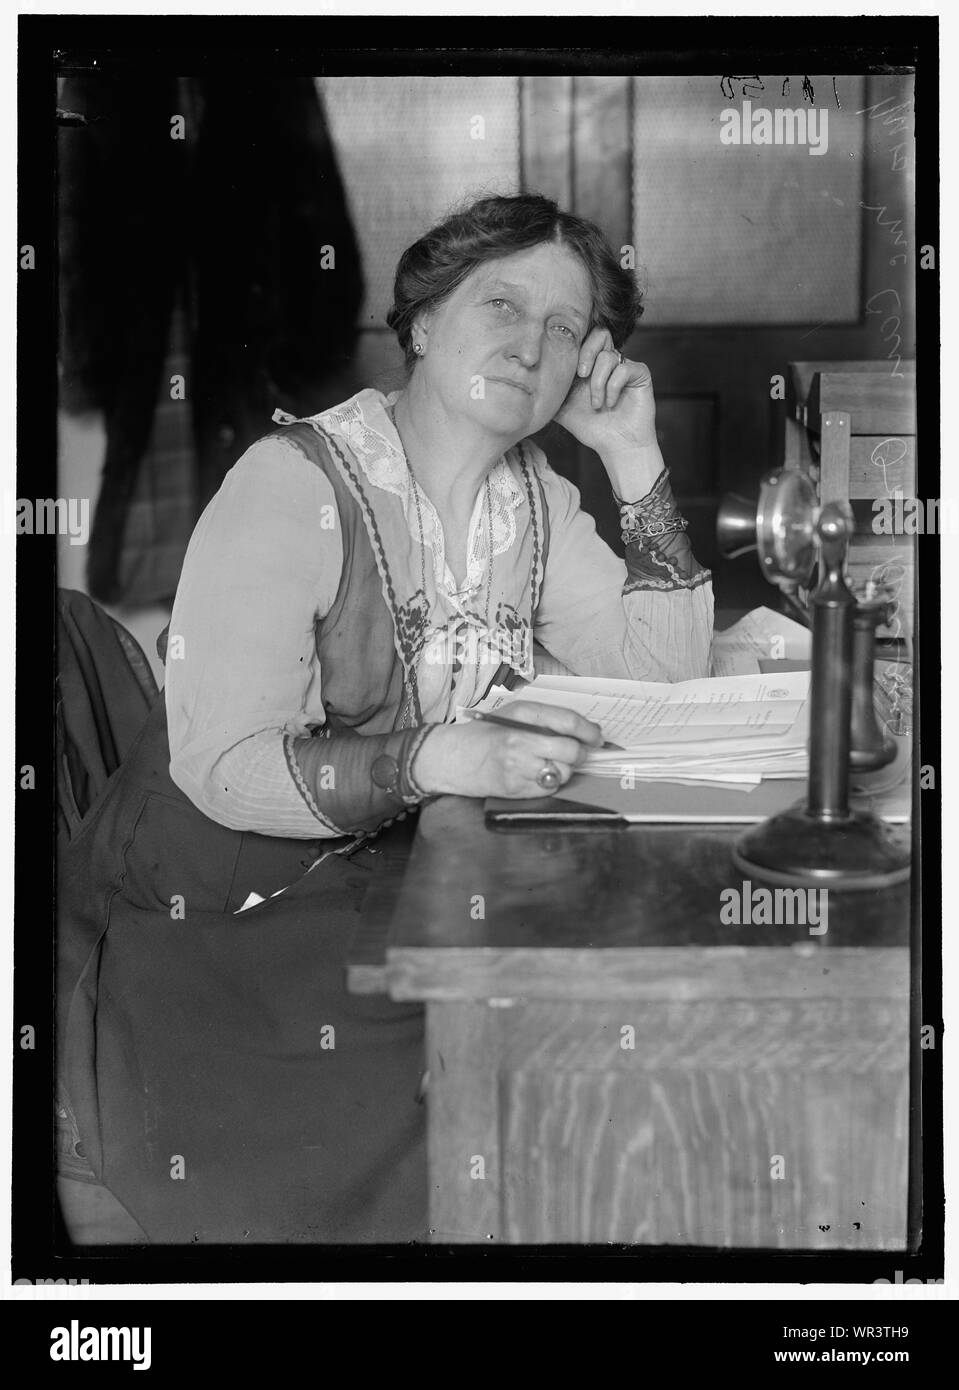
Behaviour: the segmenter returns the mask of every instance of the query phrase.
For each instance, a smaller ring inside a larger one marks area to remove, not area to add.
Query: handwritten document
[[[684,780],[758,783],[763,776],[802,776],[805,770],[808,728],[809,671],[788,671],[781,673],[739,675],[671,684],[575,677],[540,676],[520,693],[494,687],[477,709],[505,712],[517,699],[571,709],[600,726],[605,740],[618,747],[590,752],[584,770],[599,776],[632,777],[642,780]]]

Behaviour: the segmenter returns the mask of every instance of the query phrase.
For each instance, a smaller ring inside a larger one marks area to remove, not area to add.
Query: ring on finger
[[[560,771],[554,762],[547,760],[536,777],[537,784],[546,791],[553,791],[559,787],[562,779]]]

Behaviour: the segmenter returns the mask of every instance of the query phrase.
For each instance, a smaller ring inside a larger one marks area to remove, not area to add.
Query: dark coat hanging
[[[243,76],[176,79],[109,69],[70,74],[62,83],[58,105],[73,114],[61,127],[58,174],[61,323],[61,403],[68,412],[103,410],[108,434],[102,483],[89,545],[89,591],[104,603],[124,600],[120,571],[125,522],[161,393],[175,303],[186,311],[189,364],[182,389],[183,408],[191,412],[194,443],[193,503],[197,516],[241,453],[268,429],[276,406],[300,415],[317,409],[324,382],[346,370],[354,345],[363,285],[359,252],[331,139],[313,78],[297,76],[263,80]]]

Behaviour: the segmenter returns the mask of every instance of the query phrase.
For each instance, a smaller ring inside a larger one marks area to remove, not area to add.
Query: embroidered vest
[[[316,652],[322,676],[322,697],[330,728],[349,727],[359,732],[378,733],[422,723],[417,664],[422,650],[426,597],[420,593],[410,596],[398,591],[384,538],[377,519],[377,505],[398,505],[393,497],[377,497],[350,449],[315,418],[290,420],[267,436],[287,440],[323,471],[333,490],[340,521],[343,562],[338,589],[328,613],[315,624]],[[515,579],[511,593],[501,595],[495,610],[496,634],[504,639],[497,648],[508,654],[516,636],[531,636],[549,548],[549,514],[541,482],[529,460],[521,453],[521,470],[526,494],[527,526],[518,525],[517,555],[511,557]],[[505,659],[477,695],[477,700],[492,683],[507,683],[518,674],[521,663]]]

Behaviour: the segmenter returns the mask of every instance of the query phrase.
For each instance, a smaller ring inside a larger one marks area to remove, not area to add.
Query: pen
[[[573,737],[545,727],[527,722],[515,720],[490,712],[475,710],[465,710],[468,718],[492,723],[504,727],[526,732],[537,732],[545,736],[556,737]],[[623,751],[621,746],[606,740],[601,746],[607,750]]]

